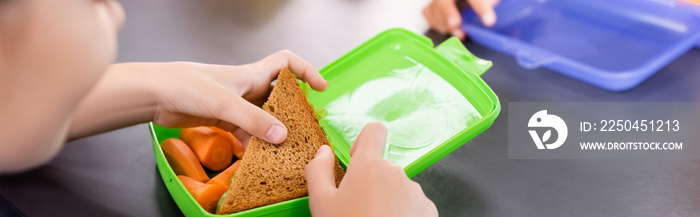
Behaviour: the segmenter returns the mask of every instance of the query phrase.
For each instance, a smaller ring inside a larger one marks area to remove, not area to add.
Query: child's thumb
[[[264,140],[275,144],[279,144],[286,140],[287,134],[287,130],[283,123],[267,112],[237,95],[233,94],[230,94],[219,103],[223,105],[215,105],[213,106],[219,115],[214,116],[237,126],[249,133]]]
[[[318,150],[313,160],[308,163],[306,167],[306,172],[307,188],[308,186],[310,204],[317,204],[325,200],[333,194],[337,190],[334,172],[335,157],[331,149],[328,145],[322,145]]]

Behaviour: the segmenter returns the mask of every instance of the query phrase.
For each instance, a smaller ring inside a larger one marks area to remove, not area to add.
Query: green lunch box
[[[403,29],[386,30],[322,69],[320,73],[330,84],[324,92],[312,91],[306,83],[301,85],[314,109],[327,136],[341,164],[345,167],[350,160],[349,151],[354,139],[365,124],[377,120],[387,126],[388,134],[384,157],[402,166],[409,177],[414,176],[491,126],[501,109],[497,96],[480,77],[491,66],[491,62],[477,58],[468,51],[458,39],[451,38],[434,48],[430,39]],[[151,123],[150,127],[157,165],[164,182],[175,202],[186,216],[220,216],[204,211],[179,181],[165,158],[160,145],[166,138],[178,138],[180,130],[161,127]],[[304,197],[231,214],[225,216],[310,216],[308,197]]]

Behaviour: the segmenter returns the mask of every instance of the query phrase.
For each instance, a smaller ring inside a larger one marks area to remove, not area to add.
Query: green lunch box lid
[[[319,71],[329,82],[329,87],[323,92],[312,91],[307,84],[301,84],[319,117],[319,121],[342,164],[346,166],[350,159],[349,152],[355,136],[366,122],[377,121],[384,123],[388,128],[387,146],[384,157],[402,166],[409,177],[414,176],[491,126],[500,111],[500,104],[496,95],[479,76],[491,67],[491,62],[477,58],[468,51],[458,39],[451,38],[434,48],[430,38],[397,28],[384,31]],[[186,190],[164,157],[160,144],[168,138],[179,138],[180,129],[166,128],[150,123],[150,127],[157,166],[166,187],[182,212],[187,216],[221,216],[206,212]],[[224,216],[309,216],[308,196],[227,215]]]
[[[350,159],[349,151],[354,140],[364,125],[373,121],[380,122],[387,126],[388,136],[383,158],[393,161],[403,167],[409,178],[414,176],[491,126],[500,111],[500,104],[496,95],[480,77],[491,65],[490,61],[482,60],[471,54],[457,38],[450,38],[435,48],[429,38],[416,34],[404,29],[396,28],[383,32],[327,66],[319,72],[329,83],[328,88],[322,92],[311,90],[306,83],[301,86],[308,94],[308,100],[314,107],[321,125],[341,162],[346,165]]]

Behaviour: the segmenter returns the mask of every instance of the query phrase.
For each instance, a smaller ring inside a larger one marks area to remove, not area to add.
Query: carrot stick
[[[201,187],[195,189],[195,197],[197,202],[207,211],[211,213],[215,213],[217,204],[222,195],[229,189],[225,187],[217,184],[206,184]]]
[[[223,170],[230,165],[233,157],[233,152],[230,138],[208,127],[195,127],[191,128],[186,128],[181,131],[180,137],[193,151],[203,166],[215,171],[219,171]]]
[[[191,195],[194,195],[194,189],[198,188],[204,185],[205,184],[192,178],[187,176],[179,175],[177,177]]]
[[[178,139],[172,139],[172,138],[164,141],[161,147],[167,160],[174,171],[178,175],[182,175],[191,177],[198,181],[203,182],[207,182],[209,179],[202,166],[190,148],[182,141]]]
[[[198,203],[202,208],[211,213],[215,213],[217,204],[220,199],[224,193],[229,189],[218,184],[205,184],[189,177],[180,175],[178,178],[183,184],[188,191]]]
[[[223,130],[219,128],[215,127],[210,127],[220,134],[225,135],[230,140],[232,145],[233,145],[233,152],[235,156],[236,156],[240,159],[242,158],[245,152],[245,149],[239,139],[236,138],[231,132]]]
[[[241,160],[238,160],[235,162],[225,170],[223,171],[206,183],[211,184],[220,184],[226,187],[227,188],[229,187],[229,183],[233,175],[237,170],[240,166]]]

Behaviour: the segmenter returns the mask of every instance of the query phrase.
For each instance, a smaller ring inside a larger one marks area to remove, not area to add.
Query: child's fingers
[[[309,194],[310,205],[312,206],[320,204],[324,201],[328,200],[336,190],[334,170],[335,156],[328,145],[323,145],[318,149],[314,158],[306,165],[305,172]],[[320,209],[318,208],[312,208],[313,209]]]
[[[312,88],[319,91],[327,89],[328,83],[310,63],[309,63],[290,51],[286,50],[282,50],[271,55],[258,62],[263,67],[272,67],[272,71],[278,72],[279,68],[288,67],[297,77],[297,78],[309,83]],[[277,73],[272,73],[270,79],[273,80],[277,77]]]
[[[226,131],[233,132],[236,130],[240,129],[239,127],[231,123],[224,121],[218,120],[217,124],[213,125],[216,127],[222,129]]]
[[[427,209],[422,210],[426,213],[424,213],[420,216],[439,216],[439,213],[436,206],[431,200],[426,197],[423,197],[423,203],[424,203],[423,207],[427,207]],[[421,192],[423,192],[422,190],[421,188]]]
[[[358,156],[373,157],[382,158],[382,156],[386,142],[387,135],[387,131],[386,127],[382,124],[378,122],[371,122],[366,125],[357,137],[351,149],[351,156],[354,157]]]
[[[479,16],[481,20],[484,25],[489,27],[494,25],[496,21],[496,15],[494,9],[494,8],[498,1],[490,0],[468,0],[469,4],[477,15]]]
[[[462,18],[459,12],[458,6],[456,4],[454,0],[434,0],[429,6],[425,8],[423,12],[431,27],[437,31],[443,34],[449,34],[459,38],[460,39],[465,39],[465,34],[461,28]]]
[[[214,126],[227,131],[231,132],[241,143],[244,148],[247,148],[247,146],[252,135],[241,128],[237,126],[226,121],[217,120],[218,123]],[[194,125],[197,126],[199,125]]]
[[[425,16],[429,23],[430,27],[440,33],[445,34],[448,32],[446,22],[444,18],[439,12],[440,12],[437,8],[437,2],[432,2],[429,6],[425,8],[423,12]]]
[[[271,143],[278,144],[284,141],[287,136],[287,129],[280,121],[259,107],[250,103],[241,97],[226,89],[220,91],[228,94],[221,94],[222,97],[211,98],[215,102],[210,109],[215,117],[235,125],[239,127],[253,135]]]
[[[241,142],[244,148],[247,148],[249,141],[252,136],[251,134],[240,128],[237,129],[233,131],[233,135]]]
[[[437,0],[438,8],[436,9],[440,10],[440,14],[444,17],[447,33],[448,33],[463,40],[464,34],[461,29],[460,26],[462,22],[462,18],[459,12],[459,10],[454,0]]]

